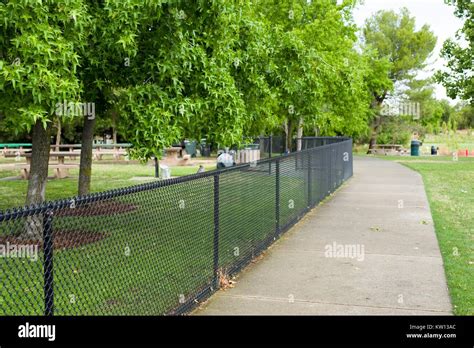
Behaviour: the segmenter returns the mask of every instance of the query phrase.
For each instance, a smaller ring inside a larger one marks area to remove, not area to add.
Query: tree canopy
[[[465,21],[464,25],[457,34],[457,42],[450,39],[445,42],[441,54],[447,61],[447,70],[438,72],[437,76],[437,80],[443,84],[446,88],[448,96],[453,99],[458,97],[474,104],[474,59],[474,3],[470,0],[458,0],[454,1],[449,1],[450,5],[456,6],[455,15]],[[463,39],[467,44],[462,44]]]
[[[90,180],[92,139],[96,123],[102,130],[108,124],[119,131],[121,138],[132,144],[132,156],[142,160],[161,155],[164,149],[185,138],[202,139],[223,146],[239,145],[245,136],[286,132],[288,144],[295,134],[340,135],[356,136],[367,133],[368,123],[377,115],[377,106],[393,88],[395,82],[409,80],[418,69],[422,68],[436,41],[428,26],[415,31],[415,22],[406,10],[399,14],[390,11],[380,12],[368,21],[364,29],[365,44],[360,45],[352,15],[356,0],[335,1],[280,0],[134,0],[112,1],[74,0],[42,1],[25,0],[20,2],[0,1],[0,102],[1,126],[9,130],[32,131],[34,148],[43,150],[34,151],[31,172],[39,173],[33,186],[46,186],[48,153],[51,128],[60,126],[58,118],[65,124],[68,133],[78,129],[82,134],[82,145],[79,193],[87,193]],[[75,103],[95,103],[96,119],[71,120],[56,114],[56,105],[65,101]]]

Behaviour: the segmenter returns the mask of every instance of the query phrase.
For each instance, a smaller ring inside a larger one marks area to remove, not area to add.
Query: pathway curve
[[[372,158],[356,157],[354,161],[354,177],[322,205],[314,209],[269,249],[261,260],[249,266],[239,275],[233,288],[217,292],[193,314],[201,315],[254,315],[328,315],[335,314],[434,315],[451,314],[451,306],[441,256],[421,175],[397,163]]]

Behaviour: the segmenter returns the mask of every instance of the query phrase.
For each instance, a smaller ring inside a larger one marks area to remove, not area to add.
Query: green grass
[[[388,155],[384,156],[378,155],[369,155],[369,157],[373,157],[378,158],[390,160],[402,163],[426,163],[424,162],[433,163],[456,163],[451,156],[408,156]],[[474,162],[474,157],[458,157],[458,162]],[[354,156],[368,156],[365,154],[359,153],[355,153]]]
[[[86,314],[95,315],[132,314],[139,315],[162,314],[178,306],[180,298],[187,300],[193,296],[197,290],[209,285],[213,276],[214,239],[213,178],[209,177],[114,198],[119,202],[136,206],[134,211],[103,216],[54,217],[53,231],[80,231],[83,237],[95,232],[104,233],[107,237],[99,241],[71,249],[54,251],[55,311],[56,315]],[[232,171],[220,176],[220,197],[219,267],[225,274],[228,267],[254,255],[262,242],[273,235],[275,227],[275,176],[265,171]],[[23,259],[0,258],[0,313],[18,315],[42,314],[42,262],[30,262]],[[306,206],[304,171],[294,172],[293,157],[282,161],[280,221],[282,225],[301,214]],[[145,168],[139,173],[131,167],[125,166],[101,174],[96,170],[95,190],[122,184],[127,177],[149,173],[151,168]],[[22,233],[25,227],[25,220],[0,224],[0,236]],[[57,181],[59,186],[48,185],[48,197],[64,197],[72,189],[66,181]],[[315,186],[315,196],[319,192]]]
[[[93,163],[93,173],[91,185],[91,192],[99,192],[112,189],[135,185],[154,180],[154,166],[150,165],[132,164],[101,164]],[[0,182],[0,210],[4,210],[10,208],[24,206],[28,182],[25,180],[4,180]],[[53,200],[75,196],[77,192],[78,169],[70,169],[71,178],[61,179],[49,179],[47,184],[46,199]],[[171,172],[172,176],[181,176],[193,174],[197,172],[199,166],[184,166],[180,167],[172,167]],[[0,178],[14,177],[19,175],[19,170],[0,170]],[[214,165],[205,166],[206,170],[216,169]],[[50,171],[50,177],[54,173]]]
[[[474,130],[464,130],[455,132],[451,131],[448,133],[433,135],[435,134],[428,134],[424,137],[422,147],[421,145],[420,151],[425,154],[430,154],[431,146],[439,147],[441,151],[445,154],[451,153],[457,150],[464,150],[468,149],[470,153],[474,150]],[[366,155],[368,148],[368,144],[354,144],[354,153],[360,155]],[[402,144],[405,148],[409,149],[411,144]]]
[[[474,170],[474,158],[461,158],[456,162],[449,157],[418,157],[378,156],[382,158],[397,161],[417,171],[422,175],[429,201],[437,235],[442,255],[450,293],[454,309],[454,313],[458,315],[474,315]]]

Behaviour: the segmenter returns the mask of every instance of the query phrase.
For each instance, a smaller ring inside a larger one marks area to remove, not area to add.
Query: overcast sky
[[[416,18],[417,29],[427,23],[438,39],[437,45],[432,56],[429,60],[431,63],[427,70],[434,69],[436,70],[444,66],[444,60],[438,56],[444,41],[449,38],[454,38],[456,31],[462,27],[463,23],[461,20],[454,16],[454,7],[446,5],[443,0],[365,0],[363,5],[358,5],[354,12],[354,19],[359,26],[363,25],[366,19],[379,10],[398,10],[403,7],[408,8],[412,16]],[[447,98],[445,90],[441,85],[437,85],[436,94],[437,98]],[[419,76],[424,77],[430,76],[426,73]]]

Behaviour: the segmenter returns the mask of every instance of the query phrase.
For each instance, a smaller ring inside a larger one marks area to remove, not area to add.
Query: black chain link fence
[[[352,140],[347,138],[306,138],[301,151],[226,169],[166,180],[28,207],[0,212],[0,315],[153,315],[186,313],[219,288],[226,285],[231,277],[264,250],[304,215],[352,175]]]

